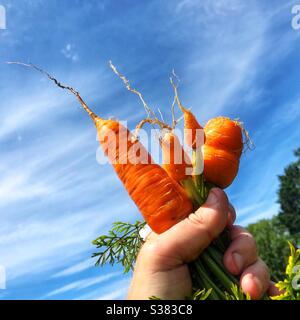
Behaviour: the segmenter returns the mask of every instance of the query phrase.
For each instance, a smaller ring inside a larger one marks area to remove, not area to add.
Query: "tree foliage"
[[[249,231],[253,234],[256,240],[260,256],[266,262],[269,267],[273,280],[277,281],[282,280],[285,276],[285,267],[287,262],[287,258],[289,254],[289,248],[287,241],[293,242],[295,245],[300,239],[300,147],[295,152],[297,160],[286,167],[283,175],[279,176],[279,180],[278,201],[280,205],[279,215],[271,219],[265,219],[252,224],[248,226]]]
[[[298,236],[300,233],[300,147],[295,151],[295,155],[297,158],[297,160],[286,167],[283,175],[279,176],[280,183],[280,187],[278,193],[278,199],[280,206],[279,218],[281,222],[289,231],[291,235]]]
[[[289,254],[289,249],[287,241],[291,240],[291,236],[285,231],[285,227],[280,224],[278,217],[274,217],[273,219],[265,219],[255,223],[249,225],[248,229],[252,234],[256,240],[259,253],[260,257],[265,261],[269,268],[272,280],[278,281],[284,278],[285,274],[285,267],[287,263],[287,258]]]

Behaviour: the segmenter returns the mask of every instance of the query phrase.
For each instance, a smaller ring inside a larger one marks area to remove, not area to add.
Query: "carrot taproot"
[[[172,131],[163,132],[161,139],[160,139],[162,151],[162,166],[167,173],[175,180],[178,182],[180,182],[190,177],[192,173],[192,164],[190,158],[182,146],[176,134]]]
[[[201,126],[192,112],[188,109],[183,106],[180,100],[178,95],[178,91],[177,87],[174,83],[172,77],[170,80],[174,90],[174,96],[180,109],[183,113],[184,121],[184,131],[185,143],[194,150],[194,149],[201,148],[201,147],[205,142],[205,135],[203,131],[203,127]]]
[[[184,130],[185,140],[186,144],[192,148],[192,149],[196,149],[197,147],[201,146],[201,144],[205,142],[205,136],[203,136],[203,128],[198,122],[196,118],[190,110],[186,109],[181,106],[184,114]]]
[[[203,149],[204,163],[204,176],[205,180],[221,188],[226,188],[232,183],[238,172],[240,159],[243,149],[244,144],[243,141],[243,128],[239,122],[225,117],[217,117],[208,121],[204,128],[206,139]]]
[[[193,203],[195,209],[197,209],[203,202],[197,190],[193,180],[193,171],[194,173],[193,165],[189,156],[181,144],[177,135],[173,131],[167,130],[163,130],[162,136],[160,140],[160,144],[162,149],[162,167],[168,174],[172,178],[176,181],[182,186]]]

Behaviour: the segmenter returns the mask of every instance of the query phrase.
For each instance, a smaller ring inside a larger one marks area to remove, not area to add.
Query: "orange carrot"
[[[192,112],[184,107],[183,106],[178,96],[178,92],[177,87],[174,83],[172,77],[171,80],[171,85],[173,86],[175,98],[179,107],[183,113],[184,117],[184,129],[185,143],[190,147],[193,149],[200,148],[201,146],[205,141],[205,136],[203,131],[203,127],[199,124],[196,118]]]
[[[191,176],[192,170],[192,164],[190,159],[188,155],[183,148],[176,134],[171,131],[168,131],[163,133],[161,140],[162,153],[163,157],[162,166],[167,173],[175,180],[178,182],[180,182],[186,179]]]
[[[152,230],[158,233],[164,232],[172,226],[184,218],[193,211],[193,206],[187,195],[181,186],[168,175],[163,168],[153,162],[151,157],[140,142],[132,138],[131,133],[117,121],[111,120],[104,120],[96,116],[93,119],[97,128],[99,140],[114,167],[115,170],[130,196],[137,206]],[[140,154],[146,154],[148,163],[140,163],[142,162],[133,163],[133,155],[129,151],[135,149]],[[114,156],[109,154],[110,143],[106,140],[112,131],[116,137],[116,151]],[[120,149],[125,145],[129,154],[124,156],[124,151]],[[120,131],[127,133],[120,135]]]
[[[211,119],[204,128],[206,139],[203,149],[204,157],[204,176],[205,180],[221,188],[225,188],[229,186],[236,176],[238,171],[240,158],[243,148],[243,129],[240,123],[225,117],[219,117]]]
[[[204,127],[204,141],[199,141],[199,133],[202,128],[191,111],[183,107],[178,97],[177,88],[171,81],[174,89],[177,102],[184,115],[184,130],[186,143],[193,149],[193,163],[196,173],[194,176],[196,184],[199,190],[204,189],[205,185],[201,174],[203,168],[204,177],[206,181],[221,188],[226,188],[232,183],[238,172],[240,156],[243,150],[243,129],[240,123],[225,117],[218,117],[210,120]],[[204,167],[201,168],[202,160],[203,155]],[[201,148],[201,142],[204,143],[203,148]]]
[[[217,117],[208,121],[204,128],[206,137],[206,144],[213,146],[217,148],[224,148],[231,151],[238,156],[240,156],[243,150],[243,129],[241,125],[238,121],[234,120],[224,117]]]
[[[205,135],[203,141],[202,141],[201,136],[203,128],[198,122],[197,120],[191,111],[182,107],[181,111],[182,110],[184,114],[184,130],[185,140],[186,144],[192,148],[192,149],[196,149],[197,147],[201,146],[201,142],[202,142],[204,143],[205,139]]]

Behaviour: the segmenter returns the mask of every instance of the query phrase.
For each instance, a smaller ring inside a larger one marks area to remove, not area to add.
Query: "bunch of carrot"
[[[204,172],[194,174],[191,169],[192,165],[188,155],[180,144],[178,137],[171,131],[165,133],[161,139],[161,143],[163,154],[163,167],[155,163],[144,147],[122,124],[115,120],[105,120],[92,114],[97,130],[100,143],[129,194],[153,231],[159,233],[163,232],[187,216],[195,209],[191,201],[197,201],[199,206],[204,199],[199,201],[199,197],[193,194],[191,185],[193,182],[197,190],[197,177],[202,176],[205,182],[224,189],[231,184],[238,171],[239,161],[243,147],[242,129],[239,123],[224,117],[215,118],[209,121],[203,130],[206,138],[205,144],[196,147],[195,143],[190,144],[197,155],[197,149],[203,150]],[[190,124],[191,116],[196,125],[196,120],[189,110],[185,115],[185,127]],[[115,146],[106,139],[113,132],[115,137],[111,140],[117,141]],[[128,152],[131,150],[137,151],[144,156],[134,159],[136,152]],[[177,162],[174,150],[180,150],[181,153]],[[189,128],[193,136],[197,129]],[[114,148],[114,152],[110,152],[110,148]],[[121,148],[121,144],[126,147]]]
[[[224,117],[212,118],[203,128],[191,111],[183,107],[178,97],[177,88],[171,80],[174,89],[175,100],[183,113],[184,123],[184,136],[186,145],[192,150],[192,157],[185,151],[174,131],[176,123],[173,115],[173,126],[171,127],[158,119],[153,111],[149,108],[140,92],[132,88],[126,78],[110,63],[111,68],[122,80],[128,89],[139,96],[148,114],[148,118],[143,120],[137,127],[137,133],[145,123],[158,124],[161,129],[161,135],[159,140],[163,156],[162,166],[154,163],[151,157],[137,138],[133,135],[116,120],[104,120],[93,114],[85,105],[84,107],[92,117],[97,129],[100,143],[108,156],[123,184],[151,229],[157,233],[162,233],[186,217],[205,202],[210,188],[214,186],[225,188],[232,183],[238,172],[239,164],[244,145],[243,136],[244,130],[240,122]],[[233,294],[239,286],[239,280],[228,273],[223,265],[223,256],[229,240],[226,231],[194,262],[190,266],[195,286],[199,288],[213,289],[210,294],[211,299],[226,299],[226,294]],[[143,154],[138,161],[132,161],[131,154],[123,150],[139,150],[139,156]],[[113,132],[118,142],[116,146],[112,146],[107,140],[108,132]],[[113,156],[109,155],[109,150],[113,147],[116,151]],[[121,144],[127,148],[121,149]]]
[[[150,114],[154,115],[139,92],[131,87],[127,79],[119,73],[115,67],[110,63],[111,68],[123,81],[128,89],[139,96],[148,114],[148,118],[142,122],[139,128],[146,123],[158,124],[163,130],[159,140],[163,155],[163,162],[162,166],[154,162],[151,156],[137,138],[126,128],[119,121],[101,118],[92,111],[83,100],[78,92],[72,88],[63,85],[47,73],[34,65],[23,65],[34,68],[44,73],[60,87],[71,91],[77,98],[96,126],[99,140],[104,152],[108,157],[124,186],[151,229],[157,233],[162,233],[186,217],[205,202],[210,188],[214,186],[225,188],[229,186],[237,175],[240,158],[244,147],[242,125],[237,121],[222,117],[212,118],[203,128],[191,111],[183,107],[178,97],[177,88],[172,82],[175,94],[175,100],[183,113],[185,143],[193,150],[191,159],[184,149],[174,131],[174,125],[171,127],[159,120],[155,116],[151,119]],[[212,299],[224,299],[224,289],[230,292],[232,284],[238,285],[238,280],[226,272],[222,262],[222,257],[227,243],[221,237],[208,248],[191,267],[195,276],[195,284],[200,287],[213,288]]]

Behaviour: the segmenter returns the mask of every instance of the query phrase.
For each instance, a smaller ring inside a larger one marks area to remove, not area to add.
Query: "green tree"
[[[260,257],[265,261],[269,268],[272,280],[276,282],[285,278],[285,270],[289,253],[289,247],[287,241],[292,239],[288,232],[285,231],[285,227],[281,223],[277,216],[271,219],[264,219],[257,222],[249,225],[248,229],[252,234],[256,240],[259,253]]]
[[[297,158],[297,160],[286,167],[283,175],[279,176],[280,183],[280,187],[278,193],[280,207],[279,218],[281,222],[295,238],[299,236],[300,232],[300,147],[294,153]]]

